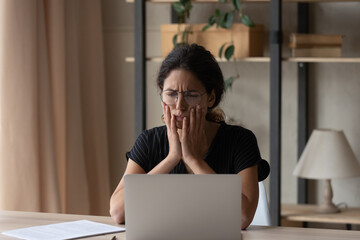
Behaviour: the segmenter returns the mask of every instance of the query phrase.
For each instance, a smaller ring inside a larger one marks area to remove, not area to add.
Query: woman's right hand
[[[182,157],[182,153],[181,144],[178,132],[177,133],[176,121],[175,117],[171,114],[170,108],[166,104],[162,103],[163,107],[164,119],[167,129],[167,132],[169,144],[169,153],[167,157],[167,159],[177,163],[180,162],[180,161]]]

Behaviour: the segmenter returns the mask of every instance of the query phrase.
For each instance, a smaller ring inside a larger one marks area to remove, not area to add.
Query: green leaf
[[[190,2],[188,6],[187,4],[187,7],[186,7],[189,12],[190,12],[191,8],[192,9],[193,6]]]
[[[251,19],[249,18],[250,17],[244,14],[242,14],[241,17],[241,23],[245,25],[246,26],[250,27],[254,27],[255,25]]]
[[[224,3],[226,3],[226,0],[219,0],[219,2]]]
[[[223,50],[226,44],[225,42],[220,48],[219,51],[219,58],[222,58]]]
[[[215,24],[216,20],[216,18],[213,14],[209,19],[208,22],[210,26],[211,24],[211,26]]]
[[[177,45],[177,35],[176,33],[173,37],[172,41],[173,43],[174,49]]]
[[[225,53],[225,57],[227,60],[228,61],[230,60],[234,53],[234,49],[235,49],[233,44],[230,45],[230,46],[226,48]]]
[[[234,77],[230,77],[228,78],[224,81],[225,85],[224,88],[225,86],[225,91],[230,88],[231,89],[234,79]]]
[[[213,14],[212,16],[210,16],[208,20],[208,24],[203,27],[202,30],[203,31],[205,31],[213,25],[214,25],[215,21],[216,23],[216,18]]]
[[[218,8],[217,10],[216,8],[214,16],[215,15],[217,17],[219,17],[221,12]]]
[[[225,13],[224,13],[220,11],[219,12],[219,13],[216,24],[218,28],[219,27],[223,27],[225,24]]]
[[[225,14],[224,25],[221,27],[226,28],[230,28],[232,26],[234,18],[234,12],[231,11]]]
[[[179,2],[174,2],[172,5],[175,12],[177,12],[179,14],[183,14],[185,11],[185,7]]]
[[[232,0],[233,5],[236,10],[239,11],[241,7],[241,0]]]
[[[188,33],[189,32],[185,29],[182,34],[182,43],[186,43],[188,41],[186,41]]]
[[[190,15],[190,12],[193,6],[190,1],[186,6],[185,4],[185,9],[187,17],[191,16]]]
[[[191,0],[180,0],[179,2],[184,6],[188,6],[191,5]]]
[[[207,29],[211,27],[212,26],[208,24],[206,25],[202,28],[202,31],[206,31]]]

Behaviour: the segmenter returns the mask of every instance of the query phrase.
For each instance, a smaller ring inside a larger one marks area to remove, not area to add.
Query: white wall
[[[134,126],[133,121],[133,64],[124,62],[125,56],[133,56],[133,4],[118,0],[103,0],[103,8],[107,83],[108,83],[110,150],[112,180],[114,187],[121,176],[125,162],[124,152],[130,149],[134,141],[133,130]],[[343,129],[358,159],[360,159],[360,130],[358,126],[360,118],[360,109],[357,105],[360,101],[360,71],[359,64],[346,64],[322,63],[310,65],[309,108],[309,118],[310,128],[330,128]],[[241,78],[235,82],[232,89],[227,93],[222,106],[227,115],[232,118],[238,123],[250,129],[256,134],[263,158],[269,160],[269,63],[238,63],[237,67],[240,72]],[[282,201],[288,203],[295,203],[297,198],[297,180],[292,174],[297,158],[297,63],[283,63],[282,100]],[[323,33],[345,34],[343,56],[360,56],[360,33],[359,29],[360,15],[360,3],[323,3],[310,5],[314,7],[311,13],[311,29],[316,32]],[[160,23],[170,23],[170,4],[151,4],[147,3],[147,27],[147,56],[160,56]],[[160,63],[148,62],[147,85],[148,128],[160,125],[161,108],[155,80]],[[333,181],[335,203],[345,202],[350,206],[360,206],[360,178]],[[289,3],[283,4],[284,50],[284,56],[289,56],[288,41],[288,33],[296,31],[296,4]],[[268,30],[269,16],[269,5],[265,3],[246,5],[245,10],[253,19],[256,23],[263,24]],[[216,8],[216,4],[196,4],[191,14],[190,22],[206,22],[208,10]],[[311,182],[310,195],[312,202],[318,202],[321,198],[321,182]],[[234,67],[232,63],[220,63],[225,76],[231,75]],[[267,55],[268,47],[265,48],[265,55]]]
[[[360,110],[359,106],[360,100],[360,63],[340,64],[328,64],[314,64],[311,69],[310,92],[310,128],[334,128],[343,130],[358,160],[360,160]],[[317,4],[311,13],[311,17],[315,23],[312,26],[312,30],[319,33],[344,34],[343,56],[352,57],[360,57],[360,15],[360,2],[354,3],[326,3]],[[360,178],[342,179],[332,181],[335,203],[345,202],[350,206],[360,206]],[[323,182],[316,180],[314,188],[319,190],[311,192],[312,199],[319,201],[322,197]]]

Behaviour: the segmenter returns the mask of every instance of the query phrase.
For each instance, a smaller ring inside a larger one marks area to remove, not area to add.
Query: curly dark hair
[[[177,47],[173,50],[169,54],[162,63],[157,78],[157,84],[161,91],[163,90],[164,82],[172,70],[183,69],[190,72],[199,80],[200,80],[206,90],[207,94],[211,94],[214,89],[216,99],[212,107],[208,109],[208,112],[206,118],[209,120],[218,122],[224,120],[223,112],[219,112],[219,109],[214,110],[220,102],[224,93],[224,80],[222,72],[217,62],[212,54],[202,46],[196,44],[184,45]]]

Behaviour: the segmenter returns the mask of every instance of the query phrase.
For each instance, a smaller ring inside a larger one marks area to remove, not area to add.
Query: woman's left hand
[[[209,146],[208,145],[207,138],[205,132],[205,111],[199,105],[190,109],[190,119],[186,118],[184,119],[182,129],[181,143],[183,159],[184,162],[189,165],[194,161],[203,161]]]

